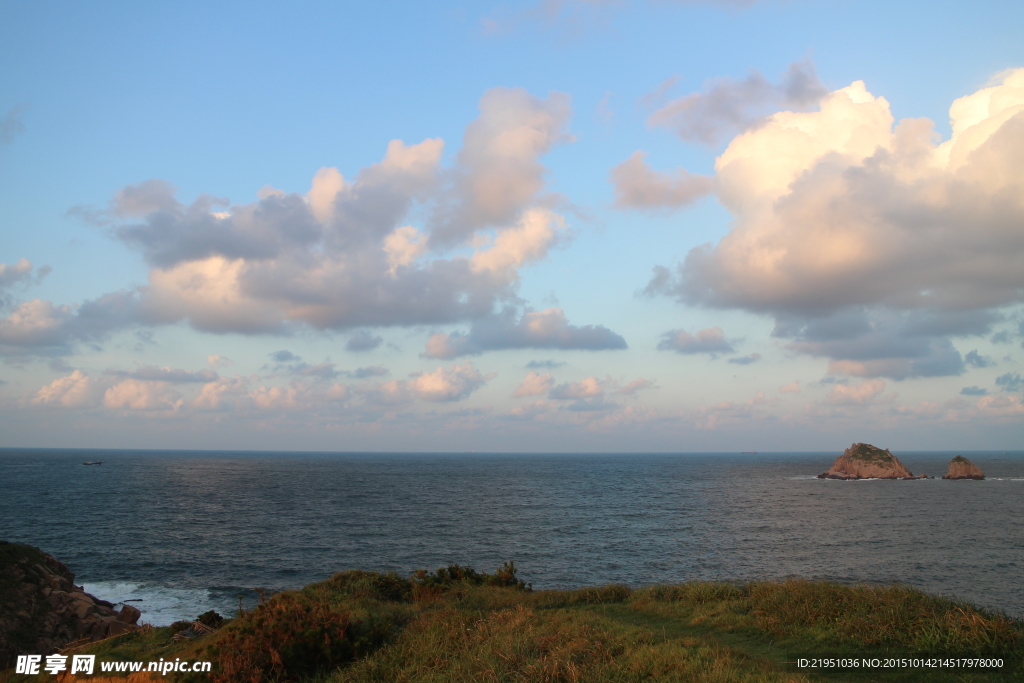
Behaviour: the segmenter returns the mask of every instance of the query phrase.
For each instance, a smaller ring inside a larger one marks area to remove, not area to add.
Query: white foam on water
[[[138,623],[147,623],[157,626],[165,626],[177,621],[192,621],[200,614],[214,608],[224,615],[226,608],[206,589],[184,589],[125,582],[98,582],[83,585],[84,591],[96,597],[117,604],[124,603],[131,604],[143,613]]]

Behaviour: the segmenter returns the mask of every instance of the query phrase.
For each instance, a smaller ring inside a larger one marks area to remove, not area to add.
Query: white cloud
[[[173,410],[181,405],[181,394],[173,390],[167,382],[132,379],[126,379],[110,387],[104,392],[103,403],[105,408],[113,410],[150,411],[164,410]]]
[[[453,168],[442,168],[443,140],[429,138],[415,145],[391,140],[383,159],[346,179],[337,168],[320,168],[305,195],[263,187],[256,202],[240,204],[203,194],[190,204],[178,200],[174,186],[154,179],[121,189],[105,211],[79,208],[76,213],[107,226],[115,236],[142,254],[151,267],[148,284],[70,308],[39,301],[25,304],[0,325],[0,346],[7,354],[66,353],[83,340],[100,341],[111,332],[128,326],[186,322],[196,329],[212,333],[291,334],[305,326],[320,330],[365,330],[350,339],[349,350],[370,350],[367,327],[453,324],[488,318],[496,308],[522,304],[516,297],[520,267],[543,258],[566,232],[564,219],[550,208],[560,200],[544,194],[545,168],[539,159],[555,144],[571,139],[565,129],[571,113],[568,96],[556,93],[540,99],[521,89],[495,88],[481,96],[479,118],[468,125]],[[409,224],[412,217],[425,217],[425,226]]]
[[[18,304],[10,316],[0,321],[0,344],[11,345],[28,345],[49,346],[63,342],[62,330],[72,315],[71,306],[56,306],[45,300],[35,299]]]
[[[437,402],[457,401],[465,398],[485,384],[495,375],[483,375],[469,363],[454,365],[448,368],[438,367],[435,371],[418,375],[408,383],[409,388],[419,399]]]
[[[493,88],[485,93],[480,102],[480,116],[466,128],[463,142],[453,174],[454,185],[450,199],[441,205],[436,215],[431,239],[441,242],[463,241],[480,228],[505,225],[534,202],[543,188],[545,167],[537,160],[556,144],[571,139],[565,129],[571,112],[569,95],[553,92],[545,101],[520,88]]]
[[[999,317],[996,309],[1024,301],[1024,245],[1012,226],[1024,225],[1024,68],[1001,73],[991,86],[954,102],[950,111],[953,135],[938,145],[930,120],[909,118],[895,124],[887,101],[870,93],[861,81],[824,96],[817,112],[782,111],[770,116],[759,126],[736,136],[716,162],[716,194],[735,217],[734,228],[717,244],[694,248],[674,271],[658,267],[647,291],[672,295],[687,303],[739,309],[776,316],[776,336],[792,338],[794,350],[828,357],[849,375],[902,377],[960,374],[964,361],[948,339],[952,336],[987,334]],[[859,328],[853,338],[814,336],[813,327],[838,326],[844,319]]]
[[[547,253],[565,227],[564,220],[558,215],[546,209],[537,208],[525,212],[516,224],[500,232],[489,247],[476,251],[470,260],[472,270],[477,273],[488,272],[508,276],[525,263],[542,259]]]
[[[553,399],[565,400],[591,398],[603,396],[605,382],[595,377],[591,376],[584,379],[578,382],[570,382],[561,384],[551,389],[549,397]]]
[[[403,226],[396,229],[385,238],[383,248],[386,254],[389,267],[388,271],[393,277],[400,266],[408,266],[416,261],[426,250],[426,235],[420,232],[414,226]]]
[[[1005,76],[997,99],[989,92],[986,101],[1000,103],[971,126],[955,116],[967,107],[959,99],[952,109],[954,137],[936,146],[930,121],[911,118],[894,127],[887,100],[870,94],[861,81],[828,95],[817,112],[779,112],[762,125],[735,138],[716,163],[719,197],[737,217],[737,225],[715,248],[704,246],[689,253],[679,292],[694,301],[759,310],[819,311],[860,304],[887,304],[901,309],[931,305],[952,307],[1000,305],[1019,300],[1024,270],[1018,267],[1024,247],[1005,228],[1024,219],[1024,78],[1024,68]],[[981,108],[976,94],[963,99]]]
[[[800,393],[800,380],[795,380],[789,383],[788,383],[780,388],[779,391],[780,394],[787,393],[792,393],[796,394]]]
[[[656,171],[647,164],[645,152],[637,151],[628,159],[612,169],[610,176],[616,192],[615,205],[621,208],[651,209],[680,207],[690,204],[713,191],[713,180],[705,176],[692,174],[680,168],[671,174]]]
[[[836,384],[828,395],[824,398],[825,403],[832,405],[861,405],[873,402],[884,390],[886,385],[882,379],[872,379],[865,381],[858,385]]]
[[[684,330],[675,330],[664,333],[662,341],[658,345],[658,349],[675,351],[682,354],[690,354],[707,353],[712,354],[733,352],[735,349],[732,343],[725,338],[722,328],[716,326],[711,328],[701,329],[692,335]]]
[[[33,277],[33,264],[27,259],[23,257],[13,264],[0,263],[0,296],[3,296],[3,290],[19,284],[27,284],[41,281],[52,269],[48,266],[43,266],[37,270]]]
[[[531,370],[526,376],[513,394],[513,397],[521,397],[542,395],[549,392],[553,383],[553,376],[549,373],[541,374]]]
[[[230,378],[221,377],[214,381],[204,384],[199,393],[190,403],[191,408],[201,411],[223,411],[233,408],[244,398],[248,396],[249,384],[247,378],[237,377]]]
[[[39,389],[31,399],[31,403],[42,405],[57,405],[68,408],[91,408],[99,405],[102,397],[104,388],[100,382],[80,370],[76,370],[69,375],[55,380],[48,385]]]

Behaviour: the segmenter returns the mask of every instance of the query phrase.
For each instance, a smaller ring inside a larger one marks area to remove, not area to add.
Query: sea
[[[256,587],[273,592],[300,587],[349,568],[406,574],[456,563],[489,573],[510,560],[533,589],[563,589],[613,583],[637,587],[699,580],[744,581],[801,577],[859,584],[901,583],[1023,618],[1024,520],[1024,452],[960,452],[986,471],[985,481],[941,480],[953,452],[898,452],[896,456],[916,474],[923,471],[937,478],[913,481],[841,481],[816,479],[840,453],[519,454],[423,453],[418,454],[26,449],[0,448],[0,539],[38,546],[65,563],[88,592],[112,602],[130,602],[142,610],[142,621],[162,626],[212,609],[229,616],[254,604]]]

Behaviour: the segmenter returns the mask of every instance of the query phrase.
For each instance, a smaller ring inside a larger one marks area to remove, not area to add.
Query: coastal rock
[[[119,613],[111,603],[93,597],[74,584],[74,574],[64,565],[53,557],[31,546],[0,541],[0,669],[12,666],[18,654],[50,655],[75,640],[95,641],[135,629],[141,612],[127,604]]]
[[[958,455],[950,461],[947,473],[941,478],[946,479],[963,479],[984,480],[984,474],[982,470],[965,457]]]
[[[828,471],[817,476],[818,478],[841,479],[845,480],[873,478],[882,479],[918,479],[891,452],[863,443],[854,443],[839,457]]]

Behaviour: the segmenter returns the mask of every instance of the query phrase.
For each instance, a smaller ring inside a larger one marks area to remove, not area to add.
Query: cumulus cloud
[[[885,382],[880,379],[866,380],[858,385],[836,384],[824,400],[826,404],[843,406],[858,405],[863,405],[873,402],[885,389]]]
[[[759,361],[762,357],[760,354],[755,352],[745,356],[735,357],[728,360],[729,363],[741,365],[748,365]]]
[[[537,98],[521,88],[493,88],[480,99],[480,116],[467,127],[455,167],[450,174],[453,183],[450,196],[437,207],[431,240],[446,243],[462,241],[481,228],[505,225],[536,200],[544,185],[545,168],[538,160],[556,144],[571,139],[566,130],[571,111],[569,95],[554,92],[546,99]]]
[[[259,376],[224,377],[206,370],[192,372],[178,369],[145,367],[134,371],[109,370],[101,377],[94,378],[77,369],[41,388],[25,401],[29,405],[53,408],[102,410],[112,412],[160,416],[211,413],[232,413],[235,417],[264,419],[268,415],[292,412],[311,416],[323,414],[325,410],[347,409],[351,396],[349,388],[343,384],[326,382],[317,377],[296,377],[283,387],[258,384]]]
[[[568,140],[569,97],[555,92],[542,99],[520,89],[496,88],[483,93],[479,117],[467,126],[462,146],[451,169],[442,167],[443,140],[429,138],[415,145],[391,140],[382,160],[347,178],[336,168],[320,168],[305,195],[263,187],[256,202],[237,204],[207,194],[183,203],[170,182],[151,180],[122,188],[105,210],[80,209],[77,213],[107,226],[112,235],[140,253],[150,266],[148,284],[75,307],[32,301],[0,323],[0,347],[61,354],[82,340],[97,339],[126,326],[186,322],[197,330],[215,333],[290,334],[303,327],[354,332],[345,348],[354,351],[374,349],[382,339],[366,331],[375,327],[453,324],[486,318],[505,306],[518,303],[519,268],[543,258],[568,233],[563,217],[550,208],[559,201],[545,194],[545,168],[539,159],[557,143]],[[423,226],[409,225],[410,217],[425,216]],[[9,272],[21,278],[20,262]]]
[[[828,92],[818,79],[813,63],[803,60],[790,65],[778,84],[772,84],[755,69],[742,81],[725,78],[714,79],[704,84],[703,90],[674,100],[650,115],[648,125],[670,128],[684,140],[713,144],[719,141],[723,135],[738,130],[744,130],[761,121],[766,114],[781,107],[804,108],[815,103]]]
[[[54,380],[48,385],[39,389],[30,402],[39,405],[55,405],[70,408],[92,408],[98,406],[102,399],[104,388],[102,384],[96,379],[79,370],[75,370],[70,375]]]
[[[113,410],[148,411],[163,411],[174,410],[182,404],[182,395],[170,387],[169,383],[160,381],[130,379],[126,379],[112,386],[105,391],[103,398],[103,404],[105,408]]]
[[[494,373],[486,374],[480,373],[470,362],[446,367],[440,366],[431,372],[413,373],[408,380],[391,380],[386,382],[368,383],[356,387],[355,391],[364,397],[366,403],[383,407],[392,407],[410,403],[417,399],[430,402],[455,402],[465,399],[496,376]]]
[[[553,384],[553,377],[549,372],[542,375],[536,372],[529,372],[515,391],[512,397],[521,397],[543,395],[550,391]]]
[[[475,321],[468,333],[438,333],[431,336],[422,355],[427,358],[448,359],[495,350],[529,348],[575,350],[611,350],[628,348],[625,340],[619,335],[600,325],[575,326],[570,324],[561,308],[551,308],[541,311],[526,310],[517,321],[517,311],[509,306],[498,314]]]
[[[605,382],[595,377],[591,376],[577,382],[569,382],[558,385],[550,390],[549,397],[553,399],[563,400],[567,400],[587,398],[593,398],[603,396]]]
[[[1024,68],[999,74],[990,86],[955,101],[950,110],[952,137],[939,144],[931,122],[923,118],[894,121],[887,101],[870,93],[862,81],[825,95],[816,111],[781,111],[734,138],[716,162],[715,192],[735,218],[734,228],[718,244],[696,247],[676,269],[657,267],[646,292],[668,294],[688,303],[774,315],[777,336],[793,338],[793,349],[830,358],[841,371],[858,376],[908,377],[959,374],[965,366],[949,337],[988,334],[999,317],[998,309],[1024,300],[1024,244],[1015,228],[1024,221]],[[846,325],[856,338],[825,337],[814,332]]]
[[[0,263],[0,291],[16,284],[29,281],[33,267],[31,262],[25,258],[21,258],[18,262],[11,264]]]
[[[49,266],[43,266],[34,270],[33,264],[26,258],[22,258],[12,264],[0,263],[0,309],[7,308],[13,306],[13,300],[7,290],[20,286],[40,283],[52,270]]]
[[[458,401],[467,397],[488,382],[494,375],[483,375],[469,363],[454,365],[448,368],[439,367],[433,372],[419,374],[409,381],[408,386],[412,393],[422,400],[438,402]]]
[[[200,393],[208,393],[208,388],[231,382],[209,369],[194,371],[168,367],[144,366],[130,371],[111,369],[106,370],[101,377],[93,377],[77,369],[41,388],[28,400],[30,404],[71,408],[103,408],[111,410],[148,411],[177,411],[184,405],[183,396],[174,386],[202,385]]]
[[[713,188],[713,180],[705,176],[692,174],[680,168],[670,174],[656,171],[647,164],[645,151],[637,151],[628,159],[612,169],[610,177],[615,189],[615,205],[620,208],[656,209],[681,207],[692,203],[711,192]]]
[[[49,356],[69,355],[78,342],[98,342],[104,339],[114,330],[130,327],[148,319],[147,311],[141,310],[136,292],[122,291],[104,295],[96,299],[86,301],[79,305],[55,305],[48,301],[37,299],[18,303],[7,318],[0,319],[0,354],[10,357],[19,357],[36,355]]]
[[[987,389],[981,387],[975,386],[971,386],[967,387],[963,387],[959,393],[963,395],[974,396],[983,396],[987,394]]]
[[[329,403],[343,403],[349,398],[349,390],[345,385],[333,384],[329,386],[299,381],[294,381],[287,386],[261,386],[246,392],[243,397],[248,408],[269,413],[280,413],[284,412],[305,413],[319,409]]]
[[[664,333],[662,341],[658,345],[658,349],[674,351],[681,354],[691,354],[708,353],[713,355],[719,353],[730,353],[735,351],[733,344],[725,338],[722,328],[716,326],[711,328],[702,329],[693,334],[683,330],[674,330]]]
[[[792,382],[788,383],[780,388],[779,391],[780,394],[785,393],[792,393],[796,394],[800,393],[800,380],[795,380]]]

